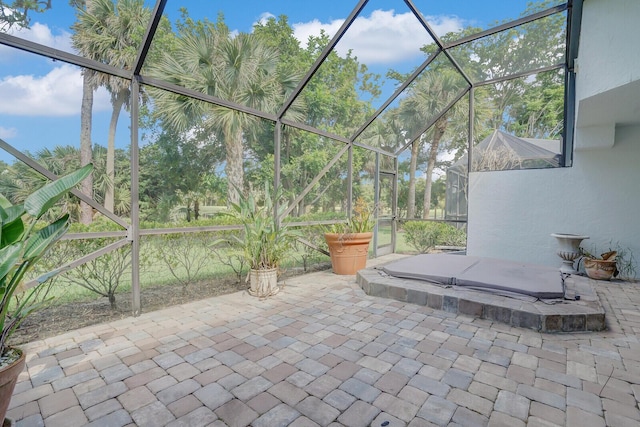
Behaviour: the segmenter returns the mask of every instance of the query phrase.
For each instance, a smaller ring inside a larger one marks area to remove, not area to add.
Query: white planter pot
[[[250,272],[250,287],[248,291],[250,295],[265,298],[277,294],[279,290],[277,285],[278,271],[277,267],[272,269],[266,269],[256,270],[252,269]]]
[[[574,263],[576,259],[580,257],[580,252],[579,247],[582,240],[589,239],[589,236],[560,233],[554,233],[550,235],[557,239],[559,248],[556,253],[563,261],[560,271],[566,274],[576,274],[577,272],[574,268]]]

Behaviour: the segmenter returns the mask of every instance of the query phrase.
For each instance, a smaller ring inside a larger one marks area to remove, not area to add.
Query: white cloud
[[[337,50],[340,55],[345,55],[349,49],[353,49],[353,54],[358,57],[359,61],[366,64],[374,64],[378,63],[391,64],[423,55],[419,50],[423,45],[431,43],[431,39],[416,17],[410,12],[397,14],[392,10],[376,10],[368,17],[358,17],[347,31],[337,46]],[[345,20],[334,20],[328,23],[323,23],[317,20],[293,24],[294,34],[304,47],[306,44],[310,35],[318,36],[322,29],[332,38],[337,32]],[[451,31],[457,31],[463,28],[464,24],[463,20],[454,16],[430,16],[425,18],[439,36]]]
[[[50,116],[55,117],[79,115],[82,97],[82,77],[80,69],[64,64],[53,69],[47,74],[43,76],[24,75],[3,77],[0,81],[0,97],[3,101],[0,105],[0,114],[19,116]],[[106,90],[102,89],[97,91],[94,97],[94,111],[110,109],[110,99]]]
[[[18,133],[16,128],[7,128],[0,126],[0,138],[3,139],[10,139],[18,135],[16,134]]]
[[[29,28],[19,28],[13,27],[9,32],[9,34],[34,42],[50,47],[69,52],[73,52],[71,37],[71,33],[61,29],[58,34],[54,34],[47,25],[36,22]]]
[[[53,48],[72,53],[75,53],[71,41],[71,33],[61,29],[58,34],[54,34],[47,25],[36,22],[29,28],[24,28],[12,27],[8,32],[8,34]],[[3,59],[8,61],[12,55],[23,53],[22,51],[5,46],[0,45],[0,63]]]
[[[257,22],[254,23],[254,27],[257,24],[265,25],[268,21],[268,20],[273,18],[274,20],[276,17],[276,16],[269,12],[265,12],[261,14]]]
[[[345,20],[333,20],[329,23],[323,23],[316,19],[309,22],[299,23],[295,23],[292,25],[294,32],[294,37],[296,37],[303,47],[306,47],[310,36],[318,36],[323,29],[330,37],[333,37]]]

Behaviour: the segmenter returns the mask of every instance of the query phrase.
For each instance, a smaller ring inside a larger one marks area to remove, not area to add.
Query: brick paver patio
[[[201,301],[79,330],[22,347],[28,352],[27,368],[19,378],[8,415],[16,420],[18,426],[258,426],[430,426],[434,425],[495,426],[640,426],[638,403],[640,396],[640,293],[636,283],[602,283],[597,290],[607,311],[608,331],[595,333],[545,334],[396,301],[366,296],[351,276],[341,277],[325,271],[286,280],[285,290],[269,300],[259,300],[242,292]]]

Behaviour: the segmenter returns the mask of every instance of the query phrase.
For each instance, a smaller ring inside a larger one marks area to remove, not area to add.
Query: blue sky
[[[79,146],[81,83],[80,70],[76,67],[31,55],[0,45],[0,137],[18,149],[34,152],[46,146],[65,145]],[[422,61],[418,48],[429,40],[402,0],[370,0],[361,15],[337,47],[339,54],[351,49],[361,62],[368,64],[371,70],[383,74],[390,68],[407,71]],[[333,36],[357,2],[342,0],[307,1],[293,0],[236,0],[232,1],[168,0],[165,12],[173,22],[179,16],[178,9],[185,6],[194,19],[206,17],[215,21],[220,10],[224,13],[226,23],[232,30],[242,32],[250,31],[254,23],[269,16],[287,15],[298,39],[304,44],[308,36],[319,34],[321,28]],[[525,8],[528,0],[414,0],[415,4],[440,35],[470,25],[486,28],[496,21],[517,18]],[[76,20],[67,0],[53,0],[53,8],[45,13],[33,15],[31,29],[11,33],[19,37],[71,52],[70,25]],[[101,89],[95,96],[94,106],[93,143],[106,145],[108,125],[111,109],[107,92]],[[129,116],[126,112],[121,115],[116,144],[123,149],[129,145]],[[0,159],[12,163],[13,157],[0,151]],[[391,93],[389,84],[385,93]],[[153,3],[147,0],[147,4],[152,7]]]

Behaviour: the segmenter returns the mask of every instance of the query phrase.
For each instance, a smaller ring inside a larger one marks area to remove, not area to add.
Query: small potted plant
[[[601,280],[610,280],[614,277],[618,276],[619,272],[617,268],[617,263],[616,259],[617,255],[617,251],[609,251],[602,254],[600,258],[594,256],[590,254],[584,256],[583,263],[587,276],[592,279]]]
[[[243,232],[241,236],[233,236],[242,248],[244,257],[250,267],[249,278],[250,286],[248,290],[249,294],[263,298],[275,295],[279,290],[277,283],[278,274],[281,263],[288,253],[293,244],[296,234],[285,223],[279,224],[277,220],[285,210],[287,206],[280,206],[278,215],[274,217],[274,203],[269,191],[269,185],[265,183],[264,200],[261,205],[254,194],[250,192],[245,196],[240,192],[240,199],[238,203],[232,203],[233,216],[240,220],[243,227]]]
[[[328,232],[324,234],[328,246],[334,273],[341,275],[354,275],[359,270],[365,268],[369,249],[369,245],[373,235],[372,231],[375,223],[374,212],[363,198],[358,198],[353,210],[353,214],[345,224],[337,224]]]
[[[616,278],[623,280],[635,280],[636,276],[636,262],[632,251],[628,248],[621,247],[619,244],[613,245],[609,243],[609,249],[598,257],[580,246],[580,252],[581,256],[578,261],[578,266],[581,272],[585,273],[590,278],[600,280],[609,280]],[[593,252],[598,253],[594,248]]]
[[[613,278],[618,278],[622,280],[634,280],[636,277],[636,263],[632,250],[626,247],[622,247],[619,243],[614,244],[610,242],[606,251],[602,253],[599,257],[592,254],[601,252],[594,247],[591,252],[581,247],[579,248],[581,256],[578,262],[578,267],[582,267],[580,271],[582,271],[590,278],[598,280],[610,280]]]
[[[29,291],[17,304],[13,300],[13,296],[23,291],[21,287],[24,277],[57,240],[66,232],[69,226],[69,215],[65,214],[48,223],[44,223],[41,219],[59,199],[91,173],[92,165],[87,165],[81,169],[48,184],[29,195],[22,204],[14,205],[0,193],[0,218],[2,222],[0,233],[0,377],[0,420],[4,420],[6,413],[17,379],[25,364],[25,355],[20,349],[9,346],[7,342],[23,319],[40,305],[32,300],[34,290]]]

